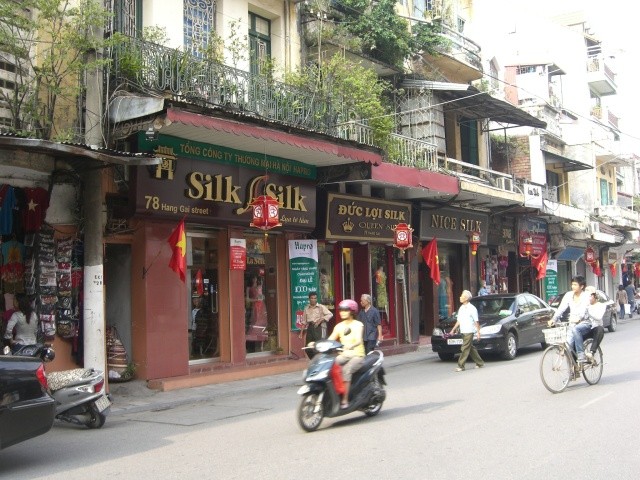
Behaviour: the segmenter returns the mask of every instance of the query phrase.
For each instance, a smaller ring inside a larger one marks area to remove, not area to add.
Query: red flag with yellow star
[[[184,220],[183,218],[174,230],[168,240],[172,250],[172,256],[168,266],[179,275],[181,280],[185,283],[186,263],[186,240]]]
[[[538,271],[536,278],[538,281],[546,277],[546,272],[548,261],[548,254],[546,250],[536,259],[532,260],[532,264]]]
[[[438,252],[437,245],[437,241],[435,237],[422,249],[422,255],[424,259],[426,264],[430,270],[430,276],[432,280],[435,284],[440,284],[440,274]]]

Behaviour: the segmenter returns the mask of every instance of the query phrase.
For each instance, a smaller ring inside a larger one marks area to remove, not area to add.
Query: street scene
[[[170,477],[223,479],[270,478],[290,478],[303,474],[326,477],[370,478],[372,474],[377,478],[432,478],[455,479],[471,475],[477,478],[531,479],[575,477],[633,479],[640,470],[636,446],[637,404],[640,400],[638,356],[632,354],[640,336],[640,315],[622,321],[618,332],[606,334],[602,344],[605,362],[602,381],[591,387],[582,379],[572,382],[564,393],[553,395],[541,383],[538,369],[542,351],[539,346],[526,348],[520,357],[510,362],[487,356],[485,369],[454,373],[455,363],[440,361],[427,345],[412,353],[387,357],[387,399],[379,415],[370,419],[358,412],[338,419],[326,419],[317,432],[305,433],[296,423],[295,412],[300,399],[295,390],[301,385],[301,372],[190,389],[191,403],[181,403],[188,397],[162,391],[145,405],[142,397],[114,398],[113,411],[103,429],[93,431],[58,423],[48,434],[0,453],[2,477],[21,479],[134,478],[145,479]]]
[[[640,331],[640,133],[638,124],[636,6],[621,1],[569,0],[528,3],[499,0],[0,0],[0,476],[18,478],[142,477],[270,478],[306,475],[397,478],[514,478],[555,477],[629,478],[640,470],[633,450],[638,364],[632,353]]]

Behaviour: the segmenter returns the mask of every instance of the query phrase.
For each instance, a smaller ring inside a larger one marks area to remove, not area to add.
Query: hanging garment
[[[24,268],[25,248],[23,244],[15,240],[11,240],[2,244],[2,255],[3,259],[1,273],[4,291],[10,293],[20,293],[24,292]]]
[[[5,235],[13,233],[13,211],[16,205],[16,200],[14,187],[7,185],[0,185],[0,234]]]
[[[24,188],[25,200],[25,207],[22,211],[22,219],[24,231],[28,233],[31,232],[37,232],[40,228],[45,218],[49,203],[49,192],[43,188],[38,187],[36,188]]]

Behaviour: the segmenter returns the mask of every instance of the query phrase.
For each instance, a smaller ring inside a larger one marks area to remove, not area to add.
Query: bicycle
[[[584,363],[578,363],[575,354],[566,342],[569,325],[565,323],[557,327],[542,330],[545,336],[545,342],[549,345],[544,352],[540,364],[540,377],[546,389],[553,393],[560,393],[565,390],[570,381],[578,379],[581,374],[589,385],[596,385],[601,379],[603,368],[603,356],[600,346],[593,355],[593,359]],[[592,339],[588,339],[583,342],[585,351],[591,347]]]

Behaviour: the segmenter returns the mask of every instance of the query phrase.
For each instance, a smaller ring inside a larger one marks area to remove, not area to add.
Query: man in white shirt
[[[465,365],[468,355],[476,364],[476,368],[480,368],[484,367],[484,363],[473,343],[473,338],[476,334],[479,341],[481,335],[477,309],[473,304],[468,302],[473,297],[470,291],[464,290],[460,297],[461,306],[458,311],[456,322],[450,332],[452,336],[458,328],[463,338],[460,356],[458,360],[458,366],[455,371],[458,372],[465,370]]]

